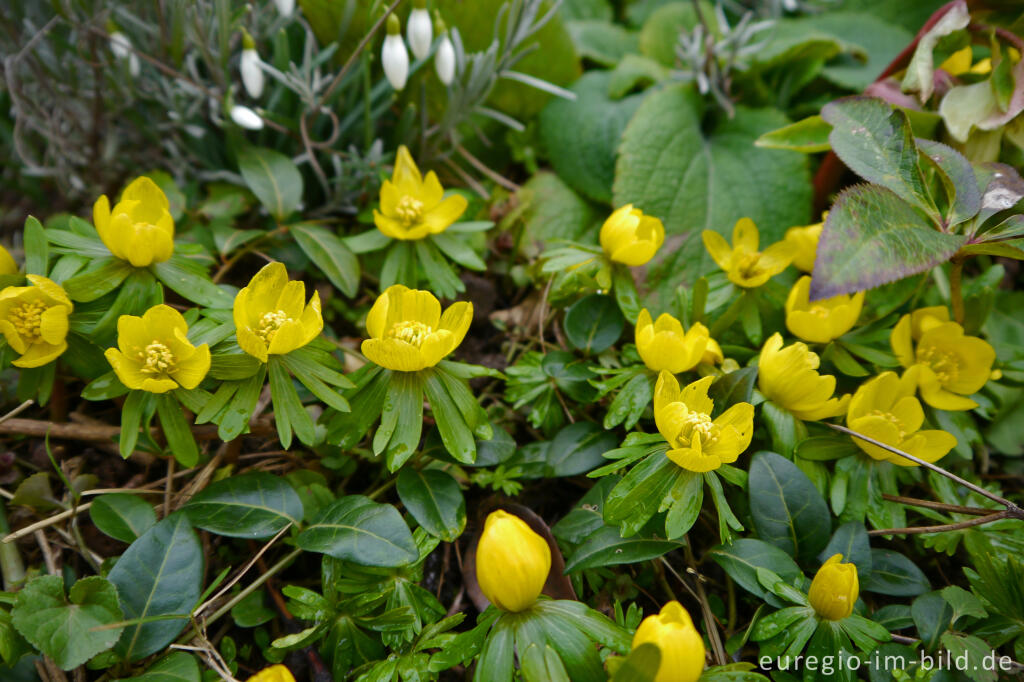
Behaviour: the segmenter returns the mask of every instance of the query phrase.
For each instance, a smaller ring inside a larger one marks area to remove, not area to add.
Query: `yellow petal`
[[[875,440],[894,447],[900,447],[901,439],[897,426],[883,416],[869,415],[855,420],[848,424],[850,429]],[[856,437],[852,437],[856,445],[874,459],[881,461],[888,461],[892,453],[880,447],[862,440]]]
[[[145,376],[141,373],[138,363],[116,348],[108,348],[104,353],[105,356],[118,378],[124,385],[130,389],[135,390],[141,389]]]
[[[149,205],[161,210],[169,210],[169,202],[163,190],[150,178],[146,176],[140,176],[131,182],[125,189],[120,200],[137,201],[144,205]]]
[[[414,194],[418,192],[419,187],[422,183],[422,177],[419,170],[408,149],[404,144],[398,148],[391,181],[400,189],[402,194]]]
[[[151,332],[149,337],[162,339],[171,337],[177,332],[187,334],[188,327],[181,313],[168,305],[162,304],[151,307],[143,314],[142,321]]]
[[[384,368],[399,371],[417,371],[425,368],[422,356],[418,349],[407,343],[394,339],[384,339],[372,338],[363,341],[361,347],[362,354],[370,361]]]
[[[12,361],[12,365],[24,368],[31,368],[43,366],[54,360],[62,354],[67,348],[67,343],[63,341],[57,344],[39,343],[33,344],[27,348],[26,352],[17,359]]]
[[[47,344],[58,345],[64,342],[66,338],[69,326],[68,319],[68,310],[62,306],[54,306],[43,311],[40,317],[40,327],[39,332],[40,336]]]
[[[621,263],[631,267],[638,267],[644,265],[652,259],[657,251],[658,247],[655,243],[648,241],[636,241],[625,245],[611,253],[610,257],[613,261]]]
[[[274,304],[267,312],[272,311],[282,311],[289,319],[297,319],[301,317],[305,303],[305,286],[303,282],[296,280],[288,282],[279,292],[279,296]]]
[[[0,244],[0,275],[13,275],[18,273],[18,267],[10,253]]]
[[[680,387],[678,382],[672,374],[666,371],[662,371],[659,375],[655,388],[654,399],[654,410],[656,415],[668,405],[675,402],[680,402]]]
[[[722,462],[718,457],[704,452],[698,448],[690,447],[689,448],[669,449],[666,454],[669,459],[682,468],[693,472],[702,473],[715,470],[721,466]]]
[[[430,170],[425,177],[420,192],[419,199],[427,209],[433,208],[442,201],[444,193],[443,188],[435,172]]]
[[[791,263],[796,251],[792,244],[784,241],[779,241],[766,248],[761,254],[758,264],[759,268],[766,272],[771,276],[779,273],[786,269]]]
[[[439,327],[440,329],[450,331],[452,335],[452,350],[458,347],[462,342],[471,325],[473,317],[473,308],[472,303],[461,301],[453,304],[446,309],[441,317]]]
[[[718,266],[722,269],[728,271],[732,263],[732,250],[725,238],[716,232],[709,230],[702,231],[702,240],[706,249]]]
[[[69,313],[72,309],[72,303],[63,288],[48,278],[32,274],[27,274],[26,278],[33,286],[41,292],[48,303],[54,305],[60,305],[66,307]]]
[[[428,211],[423,217],[422,221],[430,234],[438,234],[442,232],[459,219],[468,207],[468,201],[463,195],[453,194],[442,201],[434,208]]]
[[[734,226],[732,236],[732,243],[733,247],[742,251],[751,253],[759,251],[759,232],[754,222],[748,217],[738,219]]]
[[[104,244],[109,244],[110,238],[110,228],[111,212],[109,200],[106,195],[101,195],[94,204],[93,209],[93,219],[96,230]]]
[[[419,349],[424,367],[430,367],[434,366],[446,356],[453,351],[456,345],[454,342],[454,335],[449,330],[441,329],[428,335],[423,341]]]
[[[313,295],[303,311],[300,321],[303,331],[303,346],[309,343],[319,336],[323,329],[323,321],[319,291],[314,291]]]
[[[289,281],[286,267],[283,263],[273,262],[266,265],[254,275],[245,289],[249,290],[245,299],[246,309],[245,321],[249,326],[255,326],[264,313],[275,311],[278,300]]]
[[[910,315],[903,315],[893,329],[890,336],[890,345],[897,359],[903,367],[911,367],[916,362],[912,341],[912,334],[911,319]]]
[[[27,346],[25,342],[18,333],[12,323],[5,319],[0,319],[0,332],[15,352],[22,354],[27,350]]]
[[[684,403],[690,411],[706,414],[710,414],[713,409],[713,402],[708,396],[708,389],[715,378],[712,376],[708,376],[691,383],[683,388],[680,394],[680,401]]]
[[[268,359],[268,349],[267,344],[248,327],[236,327],[236,339],[239,346],[246,353],[256,358],[262,362],[266,363]]]
[[[926,430],[918,432],[900,444],[900,449],[912,455],[930,463],[934,463],[943,457],[956,446],[957,440],[953,435],[941,430]],[[890,461],[901,466],[917,466],[917,464],[898,455],[890,453]]]
[[[140,390],[155,393],[165,393],[178,388],[178,383],[172,379],[166,378],[158,379],[146,377],[141,383]]]
[[[367,315],[366,322],[367,331],[371,337],[382,338],[392,325],[389,313],[391,306],[391,301],[400,297],[400,294],[409,289],[403,285],[392,285],[377,298]]]
[[[431,292],[423,290],[407,289],[398,296],[392,297],[391,306],[388,311],[388,317],[389,327],[398,322],[417,321],[433,329],[439,328],[441,312],[440,302]]]
[[[267,354],[274,355],[286,354],[302,346],[304,337],[301,323],[297,320],[286,320],[276,331],[271,338]]]
[[[211,360],[208,344],[201,344],[188,359],[183,361],[179,359],[175,370],[172,374],[173,379],[185,389],[192,389],[199,385],[209,371]]]
[[[385,215],[374,209],[374,222],[379,231],[385,235],[393,239],[405,240],[409,239],[408,232],[408,228],[400,221]]]

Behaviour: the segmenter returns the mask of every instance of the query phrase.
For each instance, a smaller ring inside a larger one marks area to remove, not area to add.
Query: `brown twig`
[[[955,523],[936,525],[872,530],[867,532],[869,536],[892,535],[908,535],[933,533],[960,530],[1008,518],[1012,518],[1009,512],[1004,510],[996,512]]]
[[[12,418],[0,424],[0,435],[18,435],[59,439],[89,441],[104,441],[117,437],[120,433],[120,426],[67,423],[59,423],[42,420]],[[191,427],[196,440],[213,440],[218,438],[218,427],[214,424],[204,424]],[[277,431],[269,420],[260,420],[250,424],[250,435],[272,435]],[[161,432],[156,426],[151,429],[153,436]]]
[[[965,514],[977,516],[983,516],[991,514],[994,510],[975,507],[969,507],[933,501],[888,494],[882,494],[883,499],[907,505],[932,509],[949,513]]]

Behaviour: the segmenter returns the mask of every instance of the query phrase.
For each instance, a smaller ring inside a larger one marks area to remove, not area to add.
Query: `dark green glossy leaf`
[[[99,496],[94,499],[90,508],[90,517],[97,528],[108,536],[126,543],[131,543],[156,524],[157,520],[153,507],[141,497],[126,493],[112,493]]]
[[[400,566],[414,562],[420,555],[408,527],[395,507],[388,504],[379,504],[362,495],[351,495],[341,498],[323,510],[315,522],[297,537],[298,546],[308,551],[313,551],[366,566]]]
[[[303,181],[301,174],[293,161],[281,153],[268,149],[257,147],[246,147],[239,151],[238,156],[239,169],[247,185],[275,219],[282,220],[295,211],[302,197]]]
[[[465,499],[457,482],[448,472],[437,469],[417,470],[407,466],[400,471],[397,481],[397,490],[399,497],[412,516],[427,532],[448,542],[452,542],[462,533],[466,523]]]
[[[191,498],[182,510],[195,526],[222,536],[261,539],[275,535],[290,524],[299,525],[303,516],[303,504],[295,491],[284,479],[262,472],[251,472],[214,482]]]
[[[751,512],[758,535],[764,540],[778,547],[790,555],[803,561],[815,558],[828,542],[831,526],[831,516],[825,501],[809,478],[792,462],[773,452],[759,452],[754,457],[751,464],[748,484]]]

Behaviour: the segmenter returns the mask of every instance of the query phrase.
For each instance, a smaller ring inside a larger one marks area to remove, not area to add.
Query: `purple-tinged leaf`
[[[935,168],[946,191],[948,206],[943,220],[947,227],[958,225],[977,215],[981,207],[981,195],[973,168],[967,158],[952,148],[944,144],[930,140],[918,139],[916,142],[924,160]]]
[[[892,192],[880,187],[861,184],[848,188],[841,193],[829,213],[819,242],[810,293],[811,299],[816,300],[867,289],[925,271],[948,260],[965,241],[965,236],[938,232],[909,205]]]

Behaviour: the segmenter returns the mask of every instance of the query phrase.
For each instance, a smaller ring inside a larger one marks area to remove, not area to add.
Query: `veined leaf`
[[[364,496],[358,495],[349,495],[338,500],[323,510],[316,521],[297,537],[298,546],[308,551],[313,551],[366,566],[401,566],[415,561],[420,555],[410,531],[396,508],[388,504],[379,504]]]
[[[182,509],[194,526],[223,536],[261,539],[271,537],[290,524],[300,525],[303,514],[302,501],[292,487],[284,479],[262,472],[253,472],[216,481],[194,496]]]

